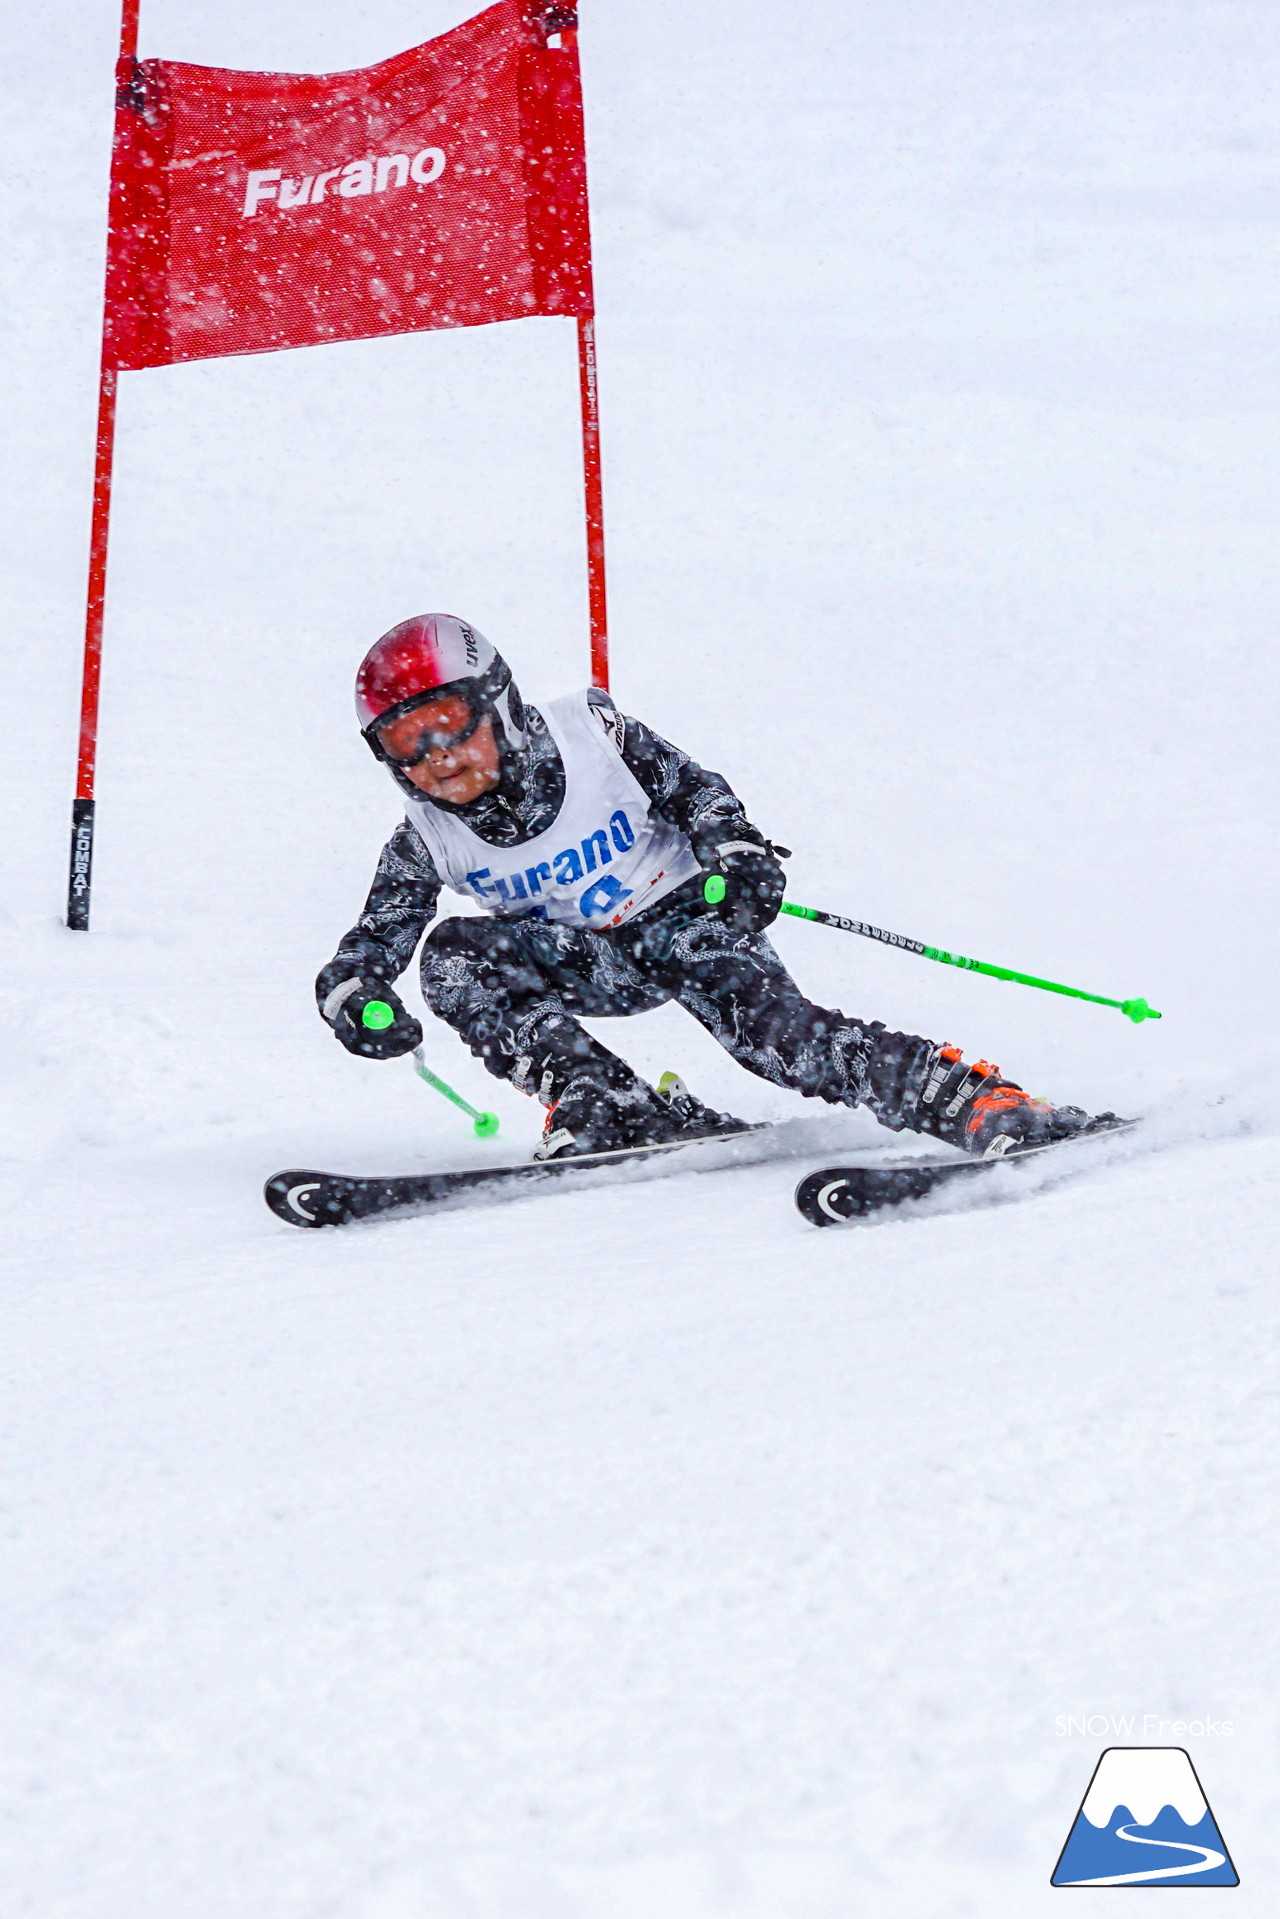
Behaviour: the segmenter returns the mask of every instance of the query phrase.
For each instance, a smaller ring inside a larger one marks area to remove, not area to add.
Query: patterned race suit
[[[844,1106],[864,1105],[894,1130],[911,1123],[931,1043],[816,1006],[803,996],[763,933],[738,934],[703,900],[700,877],[666,896],[616,929],[597,930],[533,918],[458,917],[439,921],[426,940],[421,957],[422,992],[432,1011],[452,1026],[492,1073],[551,1102],[579,1062],[605,1052],[579,1028],[577,1017],[629,1016],[675,1000],[693,1014],[742,1066],[777,1085]],[[658,812],[686,835],[701,865],[714,866],[716,847],[727,841],[766,843],[725,781],[634,720],[616,714],[607,695],[596,693],[591,702],[621,739],[622,757]],[[419,834],[406,821],[385,845],[364,911],[322,978],[349,972],[392,982],[406,969],[436,908],[442,880]],[[545,830],[558,813],[566,789],[559,753],[536,708],[525,706],[526,744],[516,771],[505,770],[501,787],[464,809],[470,830],[493,846],[519,846]]]

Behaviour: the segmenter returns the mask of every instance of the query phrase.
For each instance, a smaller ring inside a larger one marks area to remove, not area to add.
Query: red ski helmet
[[[356,677],[355,704],[362,733],[376,757],[387,763],[398,783],[419,798],[423,797],[389,760],[378,738],[378,729],[407,712],[453,693],[465,699],[477,721],[486,715],[492,717],[502,761],[524,744],[523,708],[508,665],[483,635],[463,620],[444,614],[427,614],[404,621],[383,635],[364,657]]]

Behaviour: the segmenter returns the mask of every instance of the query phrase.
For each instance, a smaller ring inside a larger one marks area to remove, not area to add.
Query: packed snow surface
[[[793,848],[791,895],[948,948],[1162,1008],[1156,1024],[957,972],[796,921],[776,943],[814,998],[993,1057],[1035,1091],[1149,1119],[1089,1173],[868,1227],[813,1232],[792,1209],[795,1164],[683,1176],[332,1233],[293,1233],[262,1207],[261,1180],[289,1164],[379,1172],[530,1150],[540,1114],[432,1026],[431,1063],[503,1124],[486,1145],[405,1066],[354,1062],[315,1018],[310,981],[358,910],[397,798],[352,728],[352,668],[384,627],[429,608],[464,613],[505,650],[534,700],[587,678],[573,327],[550,320],[181,367],[123,377],[107,626],[93,932],[61,926],[75,741],[115,31],[111,7],[76,1],[11,21],[5,62],[3,807],[4,1153],[0,1908],[14,1919],[837,1919],[1032,1919],[1103,1745],[1186,1745],[1240,1873],[1239,1915],[1275,1912],[1278,1461],[1274,988],[1280,66],[1271,12],[1242,0],[701,7],[583,6],[616,698],[733,781],[760,827]],[[236,68],[329,71],[368,64],[456,23],[440,0],[350,8],[147,0],[141,52]],[[703,1096],[755,1118],[797,1116],[801,1102],[742,1075],[686,1017],[668,1009],[598,1030],[649,1074],[677,1066]],[[833,1124],[861,1152],[883,1143],[856,1115]]]

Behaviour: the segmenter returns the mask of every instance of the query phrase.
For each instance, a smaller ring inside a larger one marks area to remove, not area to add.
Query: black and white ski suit
[[[577,1059],[603,1050],[582,1031],[577,1018],[627,1016],[676,1000],[743,1066],[772,1083],[842,1106],[864,1105],[893,1130],[911,1124],[932,1042],[815,1005],[803,996],[764,933],[739,933],[704,899],[702,871],[616,925],[597,928],[529,914],[450,917],[437,922],[421,948],[421,985],[430,1010],[454,1028],[491,1073],[553,1103]],[[699,868],[712,869],[724,844],[767,846],[726,781],[593,692],[588,704],[655,812],[682,836]],[[347,973],[393,983],[409,964],[435,911],[444,879],[421,833],[408,819],[395,830],[382,852],[364,910],[321,975],[320,998]],[[486,848],[522,848],[553,826],[566,798],[562,755],[541,712],[525,705],[525,739],[514,766],[506,762],[500,788],[455,811]]]

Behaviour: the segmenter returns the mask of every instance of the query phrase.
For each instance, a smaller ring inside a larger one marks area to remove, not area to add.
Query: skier
[[[578,1017],[631,1015],[676,999],[746,1068],[775,1084],[845,1107],[865,1106],[887,1128],[925,1133],[979,1156],[1068,1137],[1093,1125],[1084,1111],[1032,1099],[988,1062],[966,1065],[960,1049],[815,1006],[802,995],[764,934],[783,902],[785,853],[749,822],[729,785],[590,688],[536,708],[522,702],[505,660],[466,621],[440,613],[403,621],[375,643],[358,670],[355,702],[363,737],[405,795],[406,815],[383,849],[365,909],[315,983],[319,1010],[349,1052],[376,1060],[404,1054],[422,1042],[422,1028],[393,991],[436,910],[442,884],[478,903],[483,914],[438,920],[421,949],[423,998],[494,1075],[539,1098],[548,1110],[538,1158],[583,1154],[740,1128],[743,1123],[704,1107],[680,1083],[661,1093],[584,1030]],[[391,1006],[393,1024],[370,1031],[361,1014],[374,999]]]

